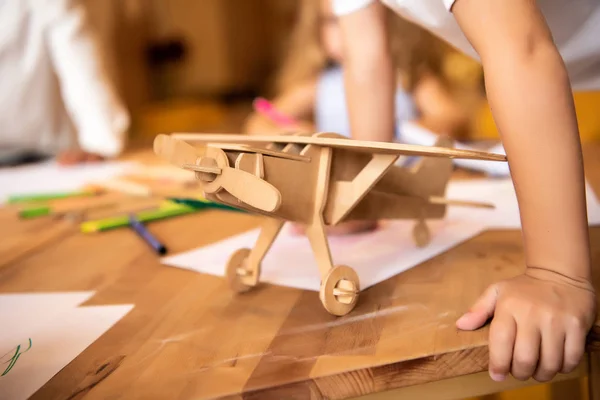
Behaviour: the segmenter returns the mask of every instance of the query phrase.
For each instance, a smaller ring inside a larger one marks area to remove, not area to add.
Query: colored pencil
[[[35,194],[28,194],[12,195],[8,197],[7,202],[10,204],[25,203],[34,202],[38,202],[63,199],[76,197],[80,197],[93,196],[99,192],[95,190],[82,190],[84,191],[66,192],[45,193]]]
[[[47,203],[37,202],[32,204],[28,204],[19,210],[19,217],[27,219],[51,215],[61,215],[73,213],[81,213],[101,209],[116,207],[123,199],[122,194],[108,194],[97,196],[90,198],[66,198],[58,201]]]
[[[254,100],[253,105],[254,109],[258,112],[269,118],[274,122],[279,125],[285,127],[289,127],[296,126],[297,122],[292,118],[277,110],[273,104],[267,100],[260,97]]]
[[[156,239],[136,217],[134,214],[129,214],[129,224],[134,231],[143,239],[147,242],[150,247],[159,254],[162,255],[166,254],[167,250],[165,246]]]
[[[244,212],[244,210],[227,205],[210,201],[205,199],[176,198],[168,198],[169,201],[191,207],[197,209],[209,209],[211,208],[228,210],[231,211]]]
[[[160,208],[156,209],[141,211],[135,214],[136,218],[141,222],[148,222],[183,215],[192,213],[197,211],[197,209],[186,205],[173,203],[174,202],[165,202]],[[80,227],[81,232],[86,233],[91,233],[104,231],[130,225],[128,216],[118,216],[99,220],[87,221],[81,224]]]

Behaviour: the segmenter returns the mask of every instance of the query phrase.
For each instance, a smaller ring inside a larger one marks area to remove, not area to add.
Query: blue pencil
[[[167,250],[165,246],[159,242],[156,238],[154,238],[151,234],[139,220],[132,214],[130,214],[129,219],[130,225],[138,234],[141,237],[158,253],[162,255],[166,254]]]

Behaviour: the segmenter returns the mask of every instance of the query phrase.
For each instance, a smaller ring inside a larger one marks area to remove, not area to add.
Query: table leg
[[[583,379],[582,378],[568,380],[555,382],[549,385],[550,396],[550,400],[578,399],[582,400],[586,399],[585,394],[582,390]]]
[[[540,383],[532,379],[525,381],[519,381],[510,376],[504,382],[495,382],[491,380],[487,371],[478,373],[437,381],[389,390],[353,398],[350,400],[392,400],[415,399],[440,400],[452,400],[473,399],[484,400],[502,398],[496,394],[523,388],[540,385]],[[590,369],[587,358],[584,358],[576,370],[568,374],[558,374],[551,383],[561,382],[570,380],[574,381],[585,376]],[[568,400],[577,400],[577,397],[568,397]],[[597,399],[590,396],[590,400]]]
[[[588,364],[588,386],[589,400],[600,400],[600,352],[592,352],[588,354],[589,363]]]

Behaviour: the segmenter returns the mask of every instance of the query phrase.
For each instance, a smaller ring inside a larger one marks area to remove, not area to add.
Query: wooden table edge
[[[349,399],[382,393],[414,386],[418,386],[483,373],[487,374],[489,353],[487,344],[441,354],[431,355],[419,358],[365,368],[345,371],[337,374],[306,379],[267,388],[256,388],[225,396],[220,398],[230,400],[234,399],[293,398],[300,393],[310,394],[309,399]],[[595,325],[588,336],[585,355],[579,368],[570,374],[558,374],[554,381],[559,381],[580,377],[586,375],[582,371],[588,371],[588,359],[591,355],[598,359],[600,352],[600,326]],[[358,375],[363,379],[368,375],[372,385],[376,385],[378,380],[386,383],[382,386],[369,391],[369,385],[344,385],[346,392],[341,396],[340,387],[345,382],[355,382]],[[534,383],[518,383],[515,387],[529,386],[540,383],[534,381]],[[439,369],[440,365],[446,367],[446,372]],[[436,373],[423,374],[427,369]],[[491,386],[495,383],[490,379]],[[337,388],[329,391],[328,388]]]

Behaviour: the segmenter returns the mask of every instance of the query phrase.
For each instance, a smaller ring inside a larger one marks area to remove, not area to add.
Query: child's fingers
[[[510,371],[513,354],[515,339],[517,331],[516,321],[514,320],[513,316],[507,313],[503,313],[495,316],[490,326],[489,343],[489,370],[491,378],[496,381],[503,381]]]
[[[566,334],[564,348],[564,355],[563,364],[561,372],[566,374],[572,372],[579,364],[585,352],[586,332],[579,324],[575,324],[575,326],[568,326]]]
[[[536,369],[538,362],[540,352],[541,334],[537,326],[532,323],[522,323],[517,326],[517,330],[511,368],[511,372],[514,377],[519,380],[526,380],[532,377]]]
[[[488,319],[493,316],[496,304],[498,293],[497,285],[491,285],[475,303],[471,308],[469,312],[465,313],[456,323],[457,327],[462,330],[472,330],[477,329],[484,325]]]
[[[554,378],[557,373],[562,369],[564,352],[565,338],[564,331],[565,330],[559,327],[547,326],[543,329],[543,335],[541,341],[541,348],[538,366],[533,377],[536,380],[540,382],[546,382]]]

